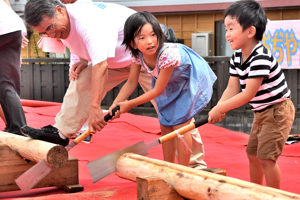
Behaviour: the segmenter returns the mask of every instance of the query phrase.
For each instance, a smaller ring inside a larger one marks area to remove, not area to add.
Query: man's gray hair
[[[57,5],[61,7],[65,7],[65,5],[59,0],[29,0],[26,4],[24,14],[25,20],[28,25],[33,26],[38,26],[41,22],[45,16],[52,18],[54,17],[55,13],[55,9],[56,5]]]

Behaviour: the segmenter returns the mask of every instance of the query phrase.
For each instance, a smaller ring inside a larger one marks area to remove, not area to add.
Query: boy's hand
[[[208,123],[210,123],[214,124],[218,122],[220,122],[225,118],[226,114],[227,113],[222,113],[219,111],[217,106],[215,106],[209,113]]]

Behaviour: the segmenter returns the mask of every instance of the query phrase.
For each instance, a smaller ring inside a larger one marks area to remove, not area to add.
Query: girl
[[[131,15],[125,23],[123,45],[131,51],[132,57],[131,71],[128,79],[120,91],[109,110],[110,113],[115,106],[120,105],[120,113],[128,112],[133,107],[155,98],[157,109],[158,117],[160,124],[162,136],[171,132],[192,122],[194,116],[205,107],[210,100],[213,92],[212,87],[216,77],[206,62],[192,50],[183,44],[164,43],[165,36],[162,31],[159,23],[153,15],[145,11]],[[166,143],[162,144],[164,160],[170,162],[175,163],[176,146],[178,151],[178,163],[188,167],[190,158],[191,152],[186,150],[185,144],[190,148],[192,147],[192,141],[190,133],[186,133],[183,137],[184,142],[176,138]],[[136,88],[140,71],[142,66],[152,75],[152,89],[137,98],[127,101],[126,100]],[[119,113],[116,113],[116,117],[119,117]]]

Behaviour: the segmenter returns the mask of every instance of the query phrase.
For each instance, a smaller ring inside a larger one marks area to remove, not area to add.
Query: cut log
[[[35,162],[28,163],[22,158],[14,151],[10,149],[7,145],[0,143],[0,192],[9,192],[7,191],[21,190],[15,182],[15,179],[19,177],[23,173],[36,164]],[[60,168],[56,168],[51,171],[48,175],[37,184],[34,188],[40,188],[52,186],[56,186],[63,189],[68,192],[73,192],[82,191],[83,187],[79,185],[79,177],[78,160],[70,157],[66,163]]]
[[[116,174],[121,177],[134,181],[136,181],[136,177],[143,177],[150,176],[162,178],[165,181],[181,196],[188,199],[203,199],[208,200],[212,199],[225,200],[289,200],[296,199],[300,200],[300,195],[264,186],[233,178],[200,170],[193,169],[188,167],[142,156],[130,153],[126,153],[119,158],[116,166],[117,170]]]
[[[28,137],[16,135],[16,134],[9,133],[0,131],[0,141],[9,147],[21,156],[29,160],[36,162],[38,162],[44,159],[46,160],[47,164],[51,167],[56,168],[60,168],[68,159],[68,152],[63,146],[43,141],[39,140],[35,140]]]

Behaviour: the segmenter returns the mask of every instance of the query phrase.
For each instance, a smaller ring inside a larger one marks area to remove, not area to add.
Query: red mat
[[[26,195],[19,191],[0,193],[0,199],[68,199],[72,198],[77,199],[131,200],[136,199],[136,183],[131,181],[120,178],[114,174],[112,174],[94,184],[92,180],[86,163],[141,141],[149,142],[158,138],[160,134],[159,123],[157,118],[128,114],[124,114],[120,119],[109,122],[104,129],[93,136],[90,144],[82,143],[78,145],[69,152],[69,155],[79,160],[79,182],[84,188],[83,192],[69,194],[54,187],[30,190]],[[205,160],[209,167],[215,167],[227,170],[227,176],[249,181],[248,162],[245,150],[249,135],[241,132],[230,131],[230,130],[210,124],[207,124],[199,128],[205,148]],[[278,161],[282,174],[282,190],[300,194],[300,183],[299,179],[300,159],[300,143],[286,146],[283,153]],[[54,124],[54,117],[60,109],[61,104],[57,103],[40,101],[22,100],[22,102],[26,116],[28,125],[37,128],[50,124]],[[162,153],[161,146],[157,146],[149,151],[148,157],[162,159]],[[0,123],[0,130],[4,129],[4,125],[2,121]]]

